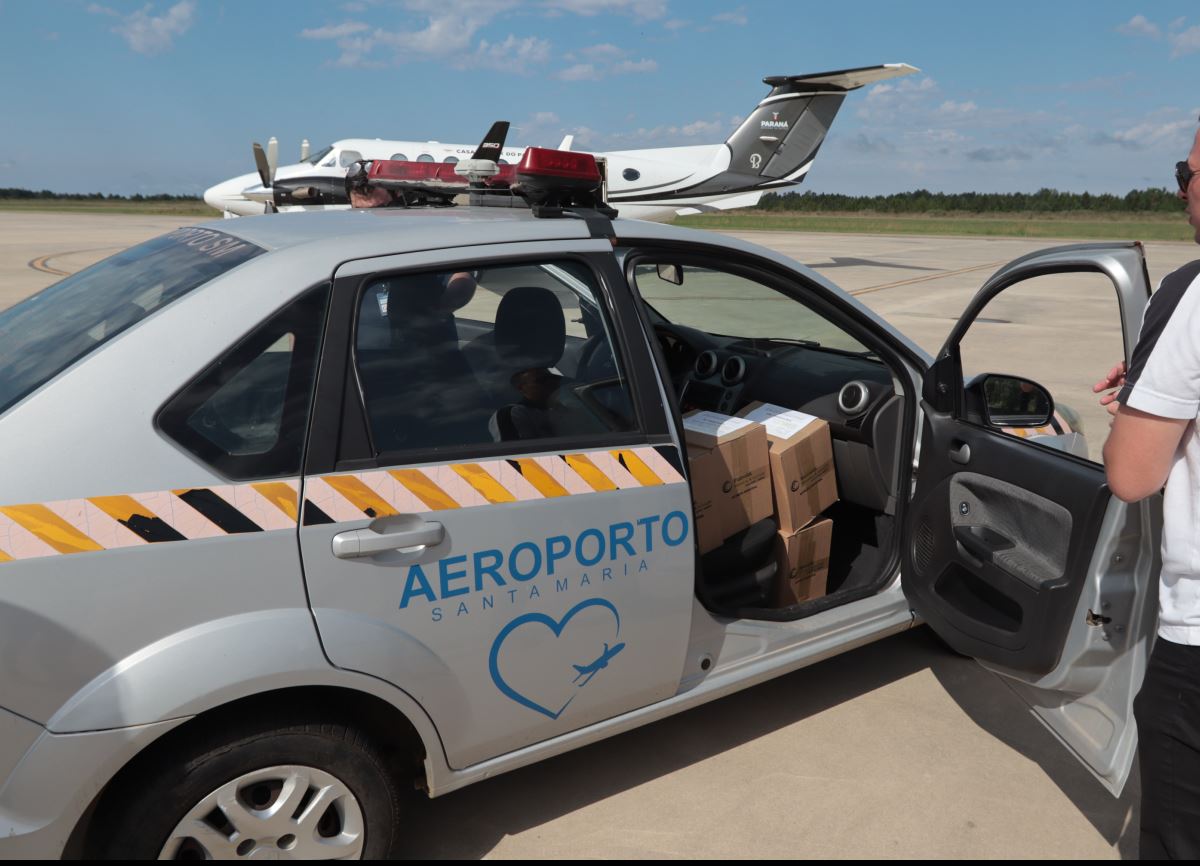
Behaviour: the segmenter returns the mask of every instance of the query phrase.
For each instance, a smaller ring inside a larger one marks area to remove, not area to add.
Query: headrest
[[[497,309],[495,333],[495,344],[502,362],[512,370],[553,367],[560,361],[565,348],[566,324],[561,304],[554,294],[546,288],[525,286],[512,289],[503,296]]]
[[[451,274],[428,273],[408,275],[387,280],[382,284],[388,288],[388,318],[393,329],[399,331],[423,330],[435,324],[440,326],[453,323],[453,312],[467,304],[474,296],[477,284],[473,276],[465,272],[456,272]]]

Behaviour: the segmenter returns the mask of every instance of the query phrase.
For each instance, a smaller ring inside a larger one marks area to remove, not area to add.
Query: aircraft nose
[[[261,203],[248,200],[242,194],[243,190],[257,180],[257,175],[246,175],[221,182],[209,188],[204,192],[203,197],[206,204],[219,211],[243,215],[262,213],[265,209]]]

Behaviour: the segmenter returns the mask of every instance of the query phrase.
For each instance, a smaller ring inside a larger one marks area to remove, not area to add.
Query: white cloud
[[[612,67],[612,73],[617,74],[644,73],[657,71],[658,65],[656,61],[652,59],[643,59],[638,61],[624,60],[617,63]]]
[[[565,81],[596,80],[600,79],[600,75],[593,64],[589,63],[580,63],[572,66],[560,71],[556,77]]]
[[[566,11],[589,17],[604,13],[618,13],[631,15],[638,19],[649,20],[663,18],[667,12],[667,0],[544,0],[543,6],[554,11]]]
[[[1168,34],[1167,39],[1171,47],[1171,57],[1176,58],[1200,51],[1200,25],[1194,25],[1185,30],[1175,33]]]
[[[303,30],[300,37],[334,41],[340,53],[334,65],[349,67],[382,67],[386,61],[395,64],[424,61],[437,61],[459,68],[486,68],[518,73],[526,72],[530,66],[546,62],[550,56],[550,42],[535,36],[510,35],[499,41],[477,38],[478,32],[501,14],[515,7],[516,0],[406,0],[403,7],[418,16],[419,26],[406,28],[386,29],[354,21]]]
[[[1181,16],[1171,21],[1167,26],[1166,41],[1170,47],[1170,57],[1174,59],[1200,51],[1200,24],[1185,28],[1186,18]],[[1148,37],[1154,39],[1161,39],[1164,35],[1160,27],[1139,13],[1128,22],[1117,27],[1117,31],[1127,35]]]
[[[93,3],[86,8],[90,14],[100,14],[120,19],[120,23],[110,30],[124,38],[131,50],[146,55],[163,53],[173,47],[174,39],[186,33],[192,25],[195,9],[194,0],[182,0],[167,10],[165,14],[156,16],[152,14],[153,4],[149,4],[128,15],[123,15],[110,8]]]
[[[937,113],[944,116],[955,116],[959,117],[971,114],[977,111],[977,106],[975,102],[970,100],[959,102],[952,100],[946,100],[937,108]]]
[[[328,25],[323,27],[302,30],[300,34],[301,38],[314,39],[339,39],[368,30],[370,26],[364,23],[348,21],[338,25]]]
[[[525,72],[529,65],[544,63],[550,57],[550,43],[537,37],[517,37],[510,34],[503,42],[491,44],[486,40],[481,40],[474,54],[454,63],[461,67],[503,69],[512,72]]]
[[[1117,31],[1125,35],[1140,36],[1146,36],[1157,39],[1161,36],[1161,32],[1157,25],[1150,21],[1143,15],[1137,14],[1127,22],[1117,27]]]
[[[581,53],[593,59],[605,59],[609,58],[620,57],[624,55],[624,50],[610,43],[603,43],[581,49]]]
[[[713,22],[734,24],[740,26],[745,26],[748,22],[748,17],[744,6],[739,6],[737,9],[727,12],[717,14],[712,17]]]
[[[1195,129],[1194,112],[1185,118],[1166,120],[1153,118],[1123,129],[1109,133],[1099,132],[1093,135],[1092,142],[1103,144],[1115,144],[1128,149],[1144,149],[1170,143],[1178,142],[1181,152],[1186,149],[1186,142]]]
[[[670,31],[676,31],[687,27],[691,22],[685,19],[670,19],[663,22],[663,27]]]

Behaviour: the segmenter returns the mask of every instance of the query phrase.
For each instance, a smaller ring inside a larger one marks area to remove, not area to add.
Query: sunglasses
[[[1175,176],[1178,183],[1181,193],[1186,194],[1192,179],[1198,172],[1191,168],[1186,161],[1181,161],[1176,163]]]

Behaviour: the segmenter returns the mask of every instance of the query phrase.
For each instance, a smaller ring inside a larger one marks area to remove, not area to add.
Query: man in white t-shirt
[[[1094,390],[1120,389],[1100,399],[1116,417],[1103,451],[1109,488],[1121,499],[1132,503],[1165,488],[1158,636],[1135,704],[1142,788],[1140,855],[1142,859],[1200,859],[1200,429],[1200,262],[1195,260],[1165,277],[1146,308],[1138,343],[1128,366],[1118,364]],[[1186,161],[1176,166],[1181,198],[1187,202],[1188,219],[1200,244],[1200,130]]]

